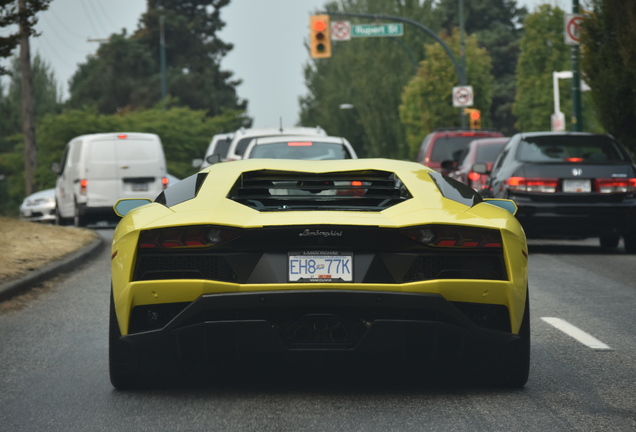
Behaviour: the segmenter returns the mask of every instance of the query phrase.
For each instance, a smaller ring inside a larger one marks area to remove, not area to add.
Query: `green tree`
[[[236,87],[241,81],[231,79],[233,73],[221,70],[221,60],[232,47],[219,39],[217,33],[225,25],[220,18],[220,10],[228,4],[230,0],[200,0],[184,2],[179,0],[148,0],[149,10],[142,16],[139,29],[129,38],[125,32],[111,37],[109,41],[101,45],[95,57],[82,64],[71,80],[69,107],[76,108],[94,104],[101,113],[110,114],[122,109],[150,108],[161,100],[160,39],[160,21],[164,19],[167,72],[167,90],[174,104],[197,110],[205,110],[209,116],[221,115],[226,109],[245,111],[248,102],[237,99]]]
[[[23,13],[19,13],[18,2],[14,0],[0,0],[0,28],[14,26],[21,22],[26,23],[29,30],[29,37],[38,35],[34,28],[37,23],[37,14],[42,11],[48,9],[51,0],[30,0],[25,3],[25,8]],[[6,58],[10,57],[20,41],[20,35],[19,31],[0,36],[0,58]],[[0,66],[0,76],[9,73],[7,69]]]
[[[461,109],[453,107],[451,95],[452,87],[459,84],[453,63],[440,44],[430,44],[425,46],[426,52],[426,59],[420,62],[418,74],[412,78],[402,93],[402,102],[400,106],[400,119],[405,126],[410,158],[414,156],[424,136],[439,127],[459,127],[461,122]],[[474,107],[485,113],[489,112],[492,101],[493,87],[493,78],[491,73],[492,63],[490,56],[485,48],[480,48],[476,35],[465,37],[467,72],[467,78],[474,90]],[[456,28],[453,35],[443,35],[442,38],[457,57],[460,50],[460,32]],[[482,117],[482,127],[490,127],[490,121],[487,115]]]
[[[404,38],[354,38],[349,41],[333,42],[333,54],[331,58],[314,60],[305,67],[305,80],[308,92],[300,101],[301,106],[300,123],[307,126],[320,125],[331,134],[348,137],[361,157],[380,157],[407,158],[409,153],[404,136],[404,129],[400,123],[398,109],[402,89],[414,73],[417,59],[422,59],[424,41],[431,40],[429,36],[413,27],[406,26]],[[416,0],[343,0],[337,3],[331,3],[325,8],[333,12],[337,11],[355,13],[393,15],[407,17],[436,30],[435,23],[432,16],[433,2],[428,0],[421,3]],[[369,19],[357,18],[345,18],[353,23],[369,23]],[[353,109],[339,110],[342,104],[352,105]],[[341,19],[332,12],[332,20]]]
[[[636,46],[633,42],[636,35],[636,3],[619,0],[591,0],[591,14],[587,14],[582,26],[581,38],[582,48],[582,69],[591,88],[590,96],[596,110],[599,121],[606,130],[621,140],[632,152],[636,155],[636,135],[633,128],[636,123],[636,53]],[[584,116],[584,127],[589,119]]]
[[[557,7],[545,4],[538,7],[536,12],[528,15],[524,22],[525,33],[521,41],[521,52],[517,68],[517,91],[513,113],[519,118],[516,125],[519,130],[526,131],[551,130],[551,114],[554,110],[553,85],[552,72],[570,70],[570,51],[564,42],[563,33],[564,11]],[[571,111],[570,83],[565,80],[559,80],[559,87],[561,111],[566,113]],[[566,127],[570,123],[566,114]]]
[[[16,57],[12,62],[9,72],[10,78],[5,88],[0,87],[0,147],[0,177],[4,179],[0,181],[0,213],[13,214],[25,194],[24,179],[24,162],[21,111],[21,87],[20,60]],[[35,107],[35,118],[37,122],[48,114],[60,113],[61,104],[60,91],[55,77],[50,66],[37,54],[33,61],[32,77]]]
[[[527,13],[526,7],[517,7],[517,0],[463,0],[464,10],[464,21],[466,34],[476,34],[480,47],[485,47],[492,57],[492,73],[495,79],[493,90],[493,102],[489,113],[483,113],[484,117],[489,117],[494,128],[510,136],[515,130],[515,117],[512,109],[516,87],[515,70],[517,63],[520,49],[519,44],[523,29],[521,25]],[[458,0],[441,0],[435,11],[447,32],[451,32],[459,26]]]

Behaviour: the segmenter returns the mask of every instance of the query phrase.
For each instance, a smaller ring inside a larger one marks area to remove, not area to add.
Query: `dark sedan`
[[[636,165],[624,147],[610,135],[579,133],[536,132],[516,134],[512,137],[495,162],[488,185],[483,194],[487,196],[513,199],[519,207],[517,215],[528,237],[565,238],[577,238],[598,237],[602,247],[617,247],[622,235],[626,252],[636,254]],[[489,171],[485,164],[476,164],[473,169],[484,174]]]

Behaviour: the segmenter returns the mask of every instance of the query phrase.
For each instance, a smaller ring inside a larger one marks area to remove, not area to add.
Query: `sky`
[[[327,0],[233,0],[230,4],[221,10],[221,19],[227,24],[219,34],[223,41],[234,44],[234,49],[222,60],[221,69],[234,72],[234,79],[243,80],[237,88],[239,98],[248,100],[248,115],[254,118],[254,127],[289,126],[297,124],[299,112],[299,98],[306,94],[302,67],[310,60],[305,46],[308,36],[308,26],[309,16],[322,9]],[[30,39],[32,56],[38,53],[50,64],[61,87],[64,100],[68,95],[68,82],[81,63],[85,63],[88,56],[96,52],[100,39],[107,39],[112,33],[120,33],[124,28],[130,35],[137,27],[138,21],[146,7],[146,0],[52,0],[49,10],[41,13],[37,27],[42,36]],[[565,10],[571,10],[571,0],[517,0],[518,5],[527,7],[531,11],[539,4],[546,3],[555,4]]]

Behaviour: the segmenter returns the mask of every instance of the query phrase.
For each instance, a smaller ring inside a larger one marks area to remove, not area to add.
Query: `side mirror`
[[[58,175],[61,173],[60,165],[59,162],[52,162],[50,167],[51,171]]]
[[[144,198],[133,198],[129,199],[121,199],[116,202],[114,206],[114,210],[117,215],[121,217],[125,216],[129,212],[139,207],[147,204],[152,203],[152,200]]]
[[[511,213],[512,215],[516,215],[518,208],[515,202],[511,200],[507,199],[500,199],[484,198],[484,202],[504,209]]]
[[[220,155],[215,153],[216,154],[209,155],[205,160],[211,165],[217,163],[219,163],[221,160]]]
[[[488,169],[488,165],[485,163],[481,163],[479,162],[472,165],[472,171],[480,174],[484,174],[488,175],[491,171]]]

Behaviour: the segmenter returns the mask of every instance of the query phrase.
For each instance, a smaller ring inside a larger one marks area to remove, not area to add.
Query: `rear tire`
[[[616,248],[618,245],[620,240],[620,236],[618,235],[606,235],[608,236],[604,236],[600,237],[600,246],[603,248]]]
[[[131,345],[120,339],[121,335],[116,315],[114,304],[113,294],[111,288],[110,303],[109,334],[109,368],[111,384],[116,388],[122,390],[139,388],[141,383],[140,376],[140,366],[139,359],[133,352]]]
[[[79,227],[83,227],[87,225],[86,211],[84,207],[76,202],[75,201],[74,212],[74,226]]]
[[[632,232],[625,234],[623,237],[624,242],[625,252],[631,254],[636,254],[636,232]]]
[[[519,333],[519,339],[505,346],[494,356],[488,362],[486,369],[490,371],[487,381],[489,385],[497,387],[514,388],[521,388],[526,384],[529,376],[530,362],[530,322],[529,297],[527,294],[525,309],[521,327]]]

